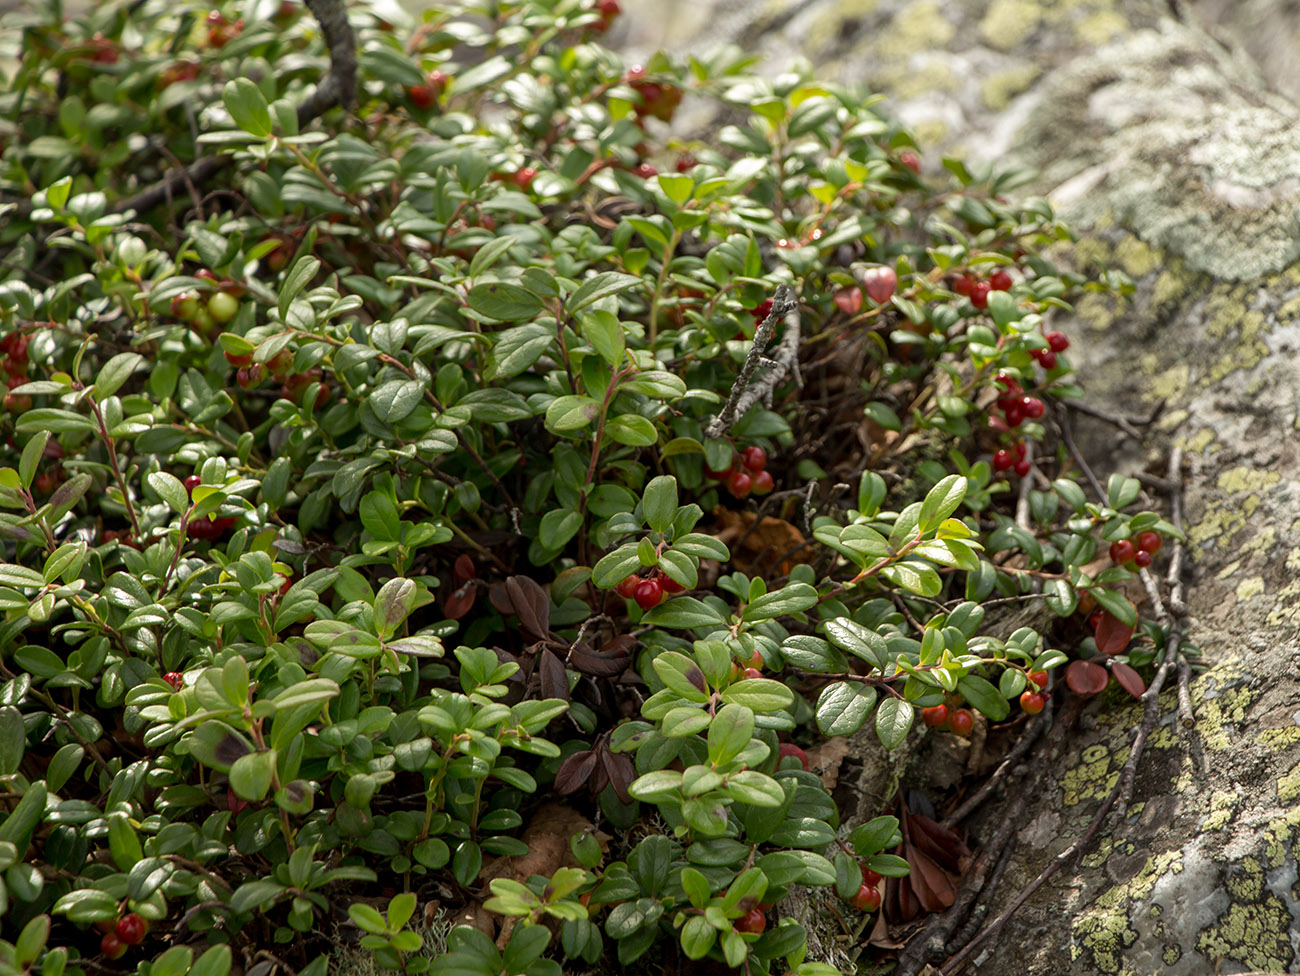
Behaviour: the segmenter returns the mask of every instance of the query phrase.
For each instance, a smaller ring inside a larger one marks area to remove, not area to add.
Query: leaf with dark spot
[[[689,682],[700,691],[707,693],[707,681],[701,669],[697,666],[692,666],[686,673],[686,677]]]
[[[238,736],[233,733],[228,733],[218,741],[214,751],[215,757],[224,767],[230,765],[250,752],[246,743]]]

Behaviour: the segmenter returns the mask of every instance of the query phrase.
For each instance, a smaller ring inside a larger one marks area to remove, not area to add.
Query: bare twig
[[[709,423],[705,433],[709,439],[719,438],[759,400],[770,394],[777,384],[788,374],[797,369],[797,358],[800,340],[800,325],[797,300],[792,287],[782,284],[776,290],[771,311],[757,328],[751,348],[722,411]],[[764,361],[763,354],[774,333],[776,322],[785,319],[785,333],[773,359]],[[770,367],[766,374],[751,386],[750,379],[761,360]]]
[[[1143,436],[1137,426],[1148,426],[1154,422],[1163,411],[1166,402],[1162,399],[1147,418],[1129,418],[1108,412],[1075,400],[1068,400],[1063,402],[1072,410],[1099,419],[1116,427],[1129,436],[1136,440],[1140,440]]]
[[[1068,414],[1063,410],[1057,410],[1056,414],[1062,438],[1073,459],[1083,472],[1100,501],[1106,502],[1106,494],[1100,483],[1079,450],[1074,440]]]
[[[1031,530],[1029,495],[1032,479],[1028,477],[1022,477],[1020,482],[1015,519],[1018,526],[1027,531]],[[1025,460],[1032,466],[1035,454],[1035,442],[1027,439],[1023,442],[1025,447]]]
[[[306,0],[306,4],[321,26],[322,35],[329,51],[330,69],[316,88],[297,108],[298,125],[300,130],[337,104],[351,110],[356,104],[357,43],[355,35],[348,21],[345,0]],[[135,211],[145,212],[169,200],[184,188],[196,194],[196,188],[207,182],[227,165],[234,158],[225,154],[202,157],[186,168],[172,171],[164,178],[141,192],[117,201],[112,207],[113,212]]]
[[[1043,731],[1051,725],[1053,710],[1053,699],[1048,695],[1045,707],[1041,713],[1030,720],[1014,746],[1003,761],[978,790],[942,822],[942,826],[951,829],[981,805],[998,786],[1006,773],[1015,766],[1032,747]]]

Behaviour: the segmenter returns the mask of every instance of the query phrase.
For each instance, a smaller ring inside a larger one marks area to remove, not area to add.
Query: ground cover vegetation
[[[144,976],[215,976],[281,967],[318,976],[348,939],[380,969],[448,974],[703,971],[826,974],[788,900],[797,889],[834,890],[847,926],[877,912],[901,922],[941,906],[968,853],[958,836],[922,814],[849,822],[808,755],[866,727],[891,749],[912,735],[1016,734],[1056,696],[1142,690],[1165,633],[1138,615],[1128,586],[1178,530],[1139,502],[1140,482],[1116,475],[1094,494],[1060,424],[1081,389],[1070,362],[1069,301],[1086,290],[1125,291],[1122,275],[1065,273],[1052,260],[1070,237],[1043,200],[1016,196],[1026,173],[928,165],[876,96],[821,83],[807,70],[772,76],[740,53],[630,65],[602,44],[619,4],[555,0],[445,4],[406,27],[366,3],[198,4],[139,0],[63,17],[60,3],[35,4],[0,33],[0,369],[6,382],[0,448],[0,970],[54,976],[134,969]],[[1045,605],[1044,627],[997,628],[1008,606]],[[669,136],[681,112],[718,120],[698,142]]]

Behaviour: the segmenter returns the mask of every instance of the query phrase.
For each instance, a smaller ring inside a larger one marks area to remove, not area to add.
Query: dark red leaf
[[[444,613],[449,620],[458,620],[465,616],[473,606],[478,592],[477,584],[472,581],[467,581],[449,595],[444,604]]]
[[[1122,653],[1127,647],[1134,632],[1134,627],[1123,623],[1105,610],[1101,610],[1094,618],[1094,633],[1098,650],[1105,654],[1114,655]]]
[[[468,554],[461,554],[455,561],[452,575],[453,583],[458,586],[476,577],[476,568],[472,559]]]
[[[1083,695],[1097,694],[1104,690],[1109,683],[1109,676],[1105,668],[1092,662],[1076,661],[1067,666],[1066,681],[1071,690]]]
[[[550,601],[544,589],[530,577],[516,575],[505,580],[505,587],[514,612],[519,618],[521,627],[527,636],[534,640],[544,639],[549,631],[549,617]]]
[[[1118,682],[1133,698],[1140,698],[1146,689],[1145,683],[1141,675],[1128,665],[1117,661],[1111,663],[1111,671]]]
[[[584,674],[600,677],[616,677],[625,670],[630,662],[630,654],[626,652],[610,654],[594,651],[583,643],[575,647],[569,656],[569,663],[576,670]]]
[[[540,681],[542,697],[569,700],[569,686],[567,674],[561,661],[555,654],[544,652],[537,657],[537,671]]]
[[[596,769],[597,755],[593,750],[582,750],[566,758],[557,771],[554,784],[555,792],[560,795],[568,795],[574,793],[586,783]]]
[[[916,848],[930,857],[944,870],[958,874],[963,871],[971,855],[970,850],[956,833],[941,825],[928,816],[911,812],[907,813],[909,838]]]
[[[906,855],[912,871],[907,878],[921,908],[928,912],[940,912],[951,906],[955,899],[956,890],[951,877],[930,858],[925,854],[913,847]]]
[[[629,756],[621,753],[612,753],[606,748],[601,748],[601,762],[617,795],[622,803],[627,804],[632,802],[627,789],[635,778],[635,767]]]

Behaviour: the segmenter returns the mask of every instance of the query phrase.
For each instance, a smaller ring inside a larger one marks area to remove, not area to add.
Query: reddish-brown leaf
[[[465,616],[473,606],[478,592],[477,585],[474,581],[467,581],[449,595],[445,601],[444,612],[447,618],[451,620],[458,620]]]
[[[570,795],[582,787],[589,779],[596,768],[597,756],[593,750],[583,750],[573,754],[565,759],[557,771],[554,784],[555,792],[560,795]]]
[[[1117,661],[1111,663],[1111,671],[1118,682],[1133,698],[1140,698],[1146,690],[1146,685],[1141,675],[1128,665]]]
[[[506,579],[505,586],[513,611],[519,618],[521,627],[527,636],[534,640],[544,639],[549,631],[549,598],[541,586],[530,577],[517,575]]]
[[[567,674],[561,661],[554,653],[544,652],[537,657],[537,671],[540,681],[541,694],[546,698],[552,698],[569,699],[569,686]]]
[[[927,912],[940,912],[951,906],[955,899],[956,889],[949,875],[927,855],[914,847],[906,855],[912,870],[907,879],[912,888],[920,907]]]
[[[1067,666],[1066,681],[1071,690],[1083,695],[1090,695],[1099,693],[1105,689],[1109,683],[1109,676],[1105,668],[1092,662],[1076,661]]]
[[[622,803],[627,804],[632,801],[627,789],[635,778],[635,766],[628,755],[620,753],[611,753],[607,747],[602,747],[600,751],[602,766],[607,773],[611,784]]]
[[[1094,620],[1094,634],[1098,650],[1105,654],[1114,655],[1122,653],[1127,647],[1134,632],[1134,627],[1124,623],[1105,610],[1100,610]]]
[[[462,554],[454,561],[452,577],[454,585],[458,586],[476,577],[476,569],[472,558],[467,554]]]
[[[909,839],[918,850],[927,855],[946,871],[960,874],[964,869],[972,853],[957,834],[925,815],[908,812]]]
[[[579,644],[569,653],[569,663],[576,670],[584,674],[600,677],[616,677],[626,669],[631,660],[630,653],[626,651],[608,652],[609,645],[597,652],[585,644]]]

